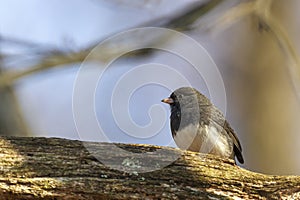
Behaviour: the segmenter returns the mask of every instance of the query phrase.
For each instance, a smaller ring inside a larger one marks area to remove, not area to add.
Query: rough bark
[[[0,199],[279,199],[295,199],[300,198],[300,177],[294,176],[283,176],[265,175],[249,171],[239,167],[231,160],[222,159],[217,157],[165,147],[145,145],[101,143],[84,142],[55,138],[11,137],[0,137],[0,144]]]

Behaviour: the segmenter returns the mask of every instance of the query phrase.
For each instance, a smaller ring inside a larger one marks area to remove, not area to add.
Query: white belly
[[[222,128],[223,134],[219,133],[217,129],[213,126],[203,125],[200,128],[198,123],[197,125],[190,125],[184,128],[180,129],[180,131],[176,132],[174,139],[175,142],[180,149],[188,150],[197,152],[214,154],[219,155],[223,157],[231,157],[233,149],[233,145],[231,141],[226,134],[228,134]]]

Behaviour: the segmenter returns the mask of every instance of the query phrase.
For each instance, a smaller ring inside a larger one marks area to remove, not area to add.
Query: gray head
[[[170,96],[170,97],[163,99],[162,102],[167,103],[170,105],[171,111],[171,128],[177,131],[178,129],[183,128],[188,125],[191,124],[198,124],[200,120],[202,108],[203,106],[206,107],[211,105],[211,103],[208,98],[207,98],[195,89],[190,87],[183,87],[174,91]]]
[[[207,106],[212,105],[209,99],[207,98],[195,89],[190,87],[181,87],[183,88],[176,89],[170,96],[170,97],[163,99],[162,102],[170,104],[171,110],[176,109],[193,109],[197,108],[201,106]]]

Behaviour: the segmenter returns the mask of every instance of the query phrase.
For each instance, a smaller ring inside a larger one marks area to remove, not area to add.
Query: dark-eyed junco
[[[223,115],[210,101],[210,100],[195,89],[190,87],[183,87],[174,91],[169,97],[162,100],[162,102],[170,104],[171,109],[170,124],[173,138],[178,147],[182,149],[198,152],[214,154],[219,156],[234,159],[235,155],[240,163],[244,163],[241,145],[236,135],[233,130],[225,119]]]

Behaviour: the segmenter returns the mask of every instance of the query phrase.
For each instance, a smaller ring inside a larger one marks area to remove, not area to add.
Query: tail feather
[[[238,161],[242,164],[244,163],[244,160],[241,152],[240,149],[238,149],[234,144],[234,150],[235,156],[236,156]]]

